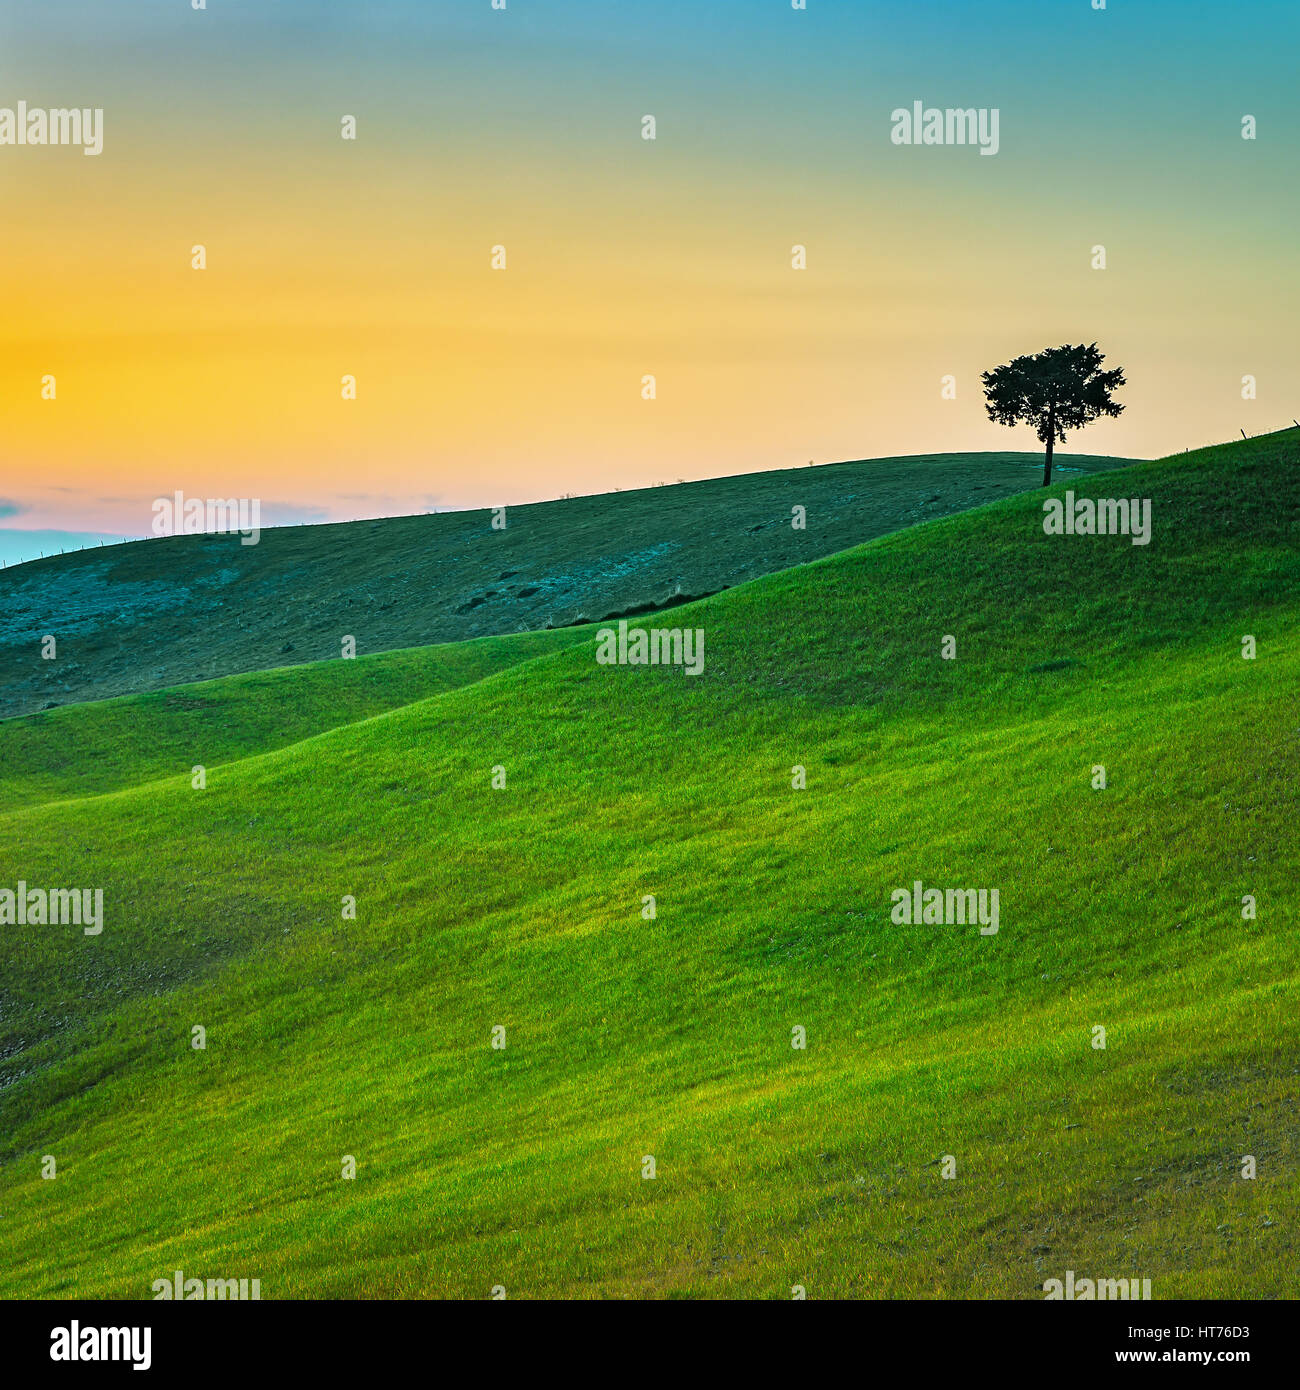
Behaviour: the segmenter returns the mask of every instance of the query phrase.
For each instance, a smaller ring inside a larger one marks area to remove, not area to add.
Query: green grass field
[[[0,927],[0,1296],[147,1296],[160,1276],[260,1277],[263,1298],[563,1296],[734,1296],[1039,1298],[1049,1277],[1150,1277],[1154,1298],[1297,1296],[1300,1030],[1300,430],[1061,482],[1051,493],[1152,498],[1153,540],[1043,535],[1040,493],[1024,493],[754,581],[639,625],[703,627],[706,670],[598,666],[590,629],[341,661],[0,723],[0,884],[103,887],[106,928]],[[1000,930],[891,922],[891,891],[914,882],[999,889]]]

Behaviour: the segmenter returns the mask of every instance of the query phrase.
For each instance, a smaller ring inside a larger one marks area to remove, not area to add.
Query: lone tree
[[[1126,384],[1122,368],[1100,371],[1104,356],[1094,345],[1066,345],[1019,358],[982,374],[988,417],[1007,426],[1023,422],[1035,426],[1038,439],[1046,445],[1044,486],[1050,485],[1054,442],[1064,442],[1066,430],[1078,430],[1100,416],[1117,417],[1125,407],[1112,399],[1111,392]]]

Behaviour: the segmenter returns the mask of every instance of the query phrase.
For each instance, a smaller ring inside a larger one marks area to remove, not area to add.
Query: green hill
[[[255,546],[224,535],[176,536],[75,552],[0,570],[0,717],[292,664],[340,658],[343,637],[353,636],[359,654],[573,625],[713,593],[779,569],[837,552],[882,534],[1036,486],[1043,468],[1039,454],[975,453],[877,459],[799,468],[510,507],[499,530],[487,510],[269,529]],[[1116,468],[1129,460],[1066,454],[1057,464],[1069,476]],[[57,638],[56,659],[42,657],[45,636]],[[803,529],[792,527],[793,506],[805,508]]]
[[[290,711],[304,682],[302,740],[281,748],[274,719],[249,715],[243,728],[177,702],[155,749],[131,700],[0,727],[0,790],[26,800],[0,817],[0,886],[103,887],[105,928],[0,926],[0,1296],[142,1296],[169,1274],[260,1278],[264,1297],[613,1296],[934,1296],[1039,1298],[1049,1277],[1150,1278],[1154,1296],[1293,1297],[1297,1293],[1300,799],[1300,430],[1059,483],[1050,494],[1152,499],[1152,538],[1044,535],[1040,492],[916,527],[633,624],[705,629],[705,668],[602,666],[587,633],[560,650],[499,652],[500,670],[453,653],[384,677],[397,707],[373,716],[349,661],[276,676],[273,699]],[[999,929],[893,921],[892,894],[915,883],[1000,891]],[[31,742],[47,730],[77,749],[82,727],[98,772],[69,765],[43,780]],[[238,687],[222,681],[204,697],[241,707]]]
[[[0,721],[0,802],[6,809],[115,790],[175,774],[197,748],[211,766],[293,744],[312,735],[472,683],[516,664],[590,639],[593,628],[575,627],[514,634],[252,673]]]

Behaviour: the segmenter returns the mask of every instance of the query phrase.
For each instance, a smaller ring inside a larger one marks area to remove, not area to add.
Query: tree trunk
[[[1054,411],[1049,410],[1049,417],[1048,421],[1049,431],[1046,443],[1044,480],[1043,486],[1049,486],[1051,481],[1052,463],[1054,444]]]

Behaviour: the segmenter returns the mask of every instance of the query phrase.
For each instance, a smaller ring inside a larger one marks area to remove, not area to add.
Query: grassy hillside
[[[1155,1296],[1296,1296],[1300,1023],[1297,922],[1300,719],[1300,431],[1199,452],[1051,489],[1153,499],[1153,540],[1043,535],[1041,494],[1014,497],[747,584],[671,615],[706,632],[706,670],[598,666],[592,639],[290,746],[263,752],[259,730],[197,791],[142,758],[139,786],[0,816],[0,882],[104,887],[106,930],[0,927],[0,1295],[149,1295],[151,1281],[179,1268],[201,1277],[260,1277],[264,1297],[562,1295],[732,1295],[1040,1297],[1047,1277],[1150,1277]],[[891,890],[923,883],[1000,889],[1000,930],[892,922]],[[196,763],[177,723],[174,758]],[[343,662],[310,679],[354,679]]]
[[[283,747],[339,725],[356,722],[446,690],[473,683],[510,666],[588,640],[592,630],[578,627],[502,636],[248,674],[0,721],[0,806],[6,809],[119,789],[203,766],[206,770],[245,756]]]
[[[1026,453],[976,453],[879,459],[770,472],[508,508],[505,529],[494,529],[487,510],[269,530],[251,547],[232,536],[180,536],[77,552],[0,570],[0,717],[292,664],[339,658],[344,636],[354,637],[358,654],[576,624],[715,592],[767,573],[842,550],[876,536],[1037,485],[1042,458]],[[1127,460],[1066,454],[1057,463],[1066,477],[1116,467]],[[791,527],[794,505],[805,507],[806,528]],[[41,655],[45,636],[57,638],[56,659]]]

